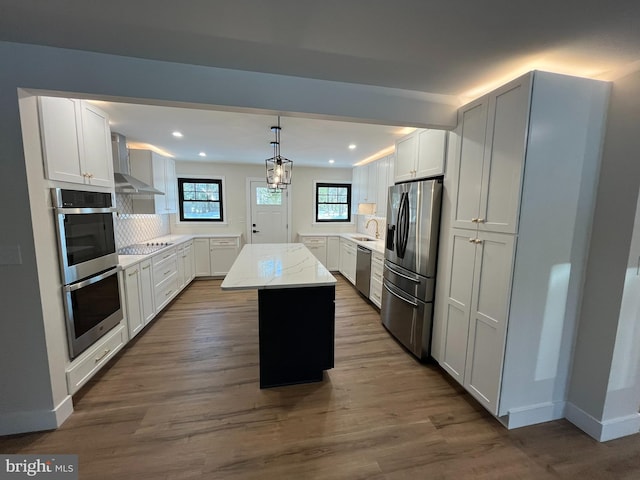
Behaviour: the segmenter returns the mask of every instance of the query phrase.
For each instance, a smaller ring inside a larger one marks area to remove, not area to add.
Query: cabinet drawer
[[[210,244],[212,247],[219,246],[237,246],[239,241],[235,238],[211,238],[210,240]]]
[[[154,272],[156,266],[166,262],[175,261],[176,255],[176,251],[175,247],[167,251],[160,254],[155,255],[151,258],[153,258]]]
[[[322,245],[326,244],[326,237],[303,237],[301,242],[305,245]]]
[[[153,269],[153,273],[154,283],[156,286],[160,284],[169,277],[173,274],[177,273],[177,259],[175,255],[173,255],[172,258],[157,265],[154,265]]]
[[[121,323],[99,340],[86,352],[73,362],[66,372],[68,390],[70,394],[74,394],[122,348],[127,343],[126,331],[125,326]]]
[[[371,265],[371,281],[375,281],[382,282],[383,278],[383,264],[379,263],[376,262],[372,260]]]
[[[167,278],[162,282],[157,285],[155,289],[155,295],[156,313],[160,311],[168,304],[171,299],[175,297],[178,292],[177,274],[175,271],[171,276]]]

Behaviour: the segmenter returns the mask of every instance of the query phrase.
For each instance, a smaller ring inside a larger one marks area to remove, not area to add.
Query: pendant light
[[[275,140],[270,143],[273,149],[273,157],[269,158],[265,160],[266,168],[266,178],[269,189],[284,189],[291,184],[292,170],[293,162],[290,160],[280,155],[280,134],[281,130],[280,121],[280,116],[277,116],[278,122],[277,126],[272,126],[271,129],[275,134]]]

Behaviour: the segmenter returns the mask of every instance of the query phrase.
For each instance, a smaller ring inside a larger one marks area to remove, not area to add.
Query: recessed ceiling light
[[[330,159],[328,162],[331,164],[332,164],[336,161],[334,159]]]
[[[352,150],[356,149],[356,145],[355,144],[351,144],[347,147],[351,150]]]
[[[204,152],[200,152],[199,155],[201,157],[206,157],[206,153]]]
[[[183,134],[182,133],[178,131],[174,131],[173,133],[172,131],[172,135],[177,138],[182,138],[183,136]]]

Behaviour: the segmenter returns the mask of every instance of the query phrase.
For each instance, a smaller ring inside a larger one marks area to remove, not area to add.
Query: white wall
[[[227,233],[242,234],[244,242],[248,241],[247,228],[247,178],[265,178],[265,167],[261,165],[226,164],[217,162],[185,162],[177,161],[176,166],[177,176],[223,176],[225,181],[224,192],[224,209],[227,220],[224,224],[179,222],[177,215],[171,215],[171,233],[202,233],[223,234]],[[351,182],[351,169],[343,168],[316,168],[296,166],[294,161],[292,183],[289,187],[292,224],[291,225],[291,239],[295,242],[297,233],[323,233],[355,231],[355,224],[314,224],[314,201],[313,181],[317,180]]]
[[[638,385],[640,378],[636,355],[622,357],[616,353],[625,349],[625,341],[632,339],[637,350],[640,339],[637,321],[630,321],[620,315],[633,315],[629,310],[622,311],[623,294],[634,287],[628,281],[628,270],[634,263],[630,256],[640,181],[638,121],[640,117],[640,72],[635,72],[614,82],[609,111],[589,254],[568,399],[567,418],[600,440],[637,432],[640,425],[638,414]],[[627,372],[621,385],[614,377],[623,371]],[[616,358],[616,372],[613,371],[613,358]]]

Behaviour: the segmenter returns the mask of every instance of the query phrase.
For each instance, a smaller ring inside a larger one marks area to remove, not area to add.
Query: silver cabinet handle
[[[475,244],[481,244],[483,241],[479,239],[476,238],[474,241]]]
[[[136,270],[135,270],[128,274],[129,277],[131,277],[137,274],[138,272],[137,268]]]
[[[103,359],[111,350],[110,348],[106,348],[103,353],[98,357],[97,357],[94,359],[96,363]]]
[[[474,243],[476,239],[474,238],[469,238],[469,243]]]
[[[483,218],[478,218],[477,221],[477,223],[484,223],[485,221],[485,219]]]

